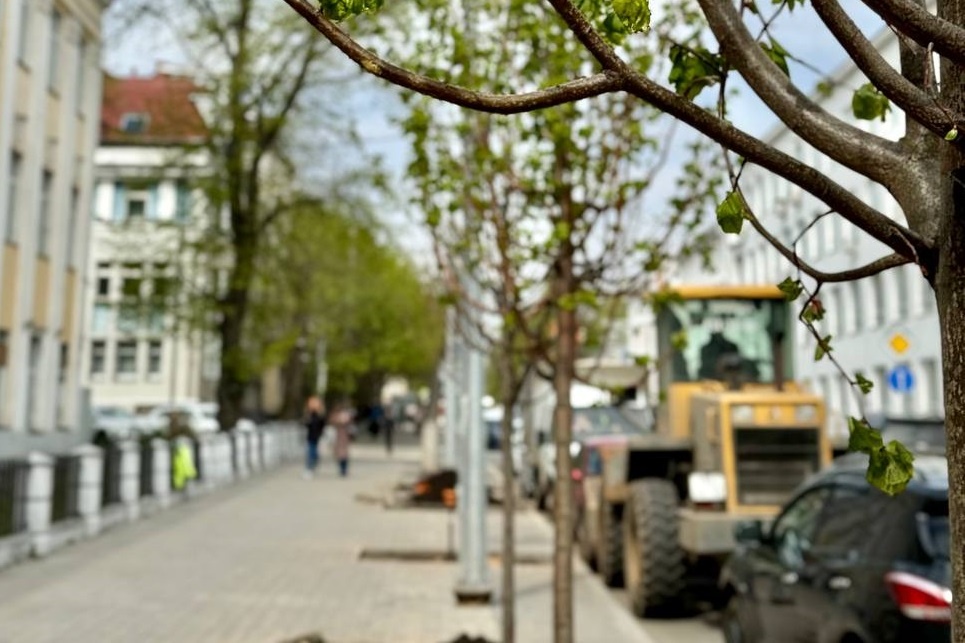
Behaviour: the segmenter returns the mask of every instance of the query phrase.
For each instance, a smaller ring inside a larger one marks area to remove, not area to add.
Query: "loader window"
[[[694,381],[710,379],[721,380],[738,377],[745,382],[773,382],[775,339],[782,339],[787,330],[787,305],[782,300],[707,299],[670,302],[659,314],[659,330],[662,355],[669,355],[662,368],[665,382]]]

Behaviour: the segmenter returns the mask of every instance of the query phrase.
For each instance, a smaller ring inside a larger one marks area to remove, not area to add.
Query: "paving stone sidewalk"
[[[415,474],[418,454],[414,449],[400,449],[390,458],[373,446],[359,445],[354,449],[351,476],[337,479],[331,458],[323,462],[323,473],[315,480],[303,480],[297,467],[289,466],[193,500],[175,508],[55,553],[47,559],[31,561],[0,572],[0,643],[280,643],[303,634],[320,633],[328,643],[444,643],[463,633],[498,640],[499,605],[457,607],[452,594],[459,566],[452,562],[360,560],[362,550],[445,551],[455,520],[442,510],[388,509],[368,500],[390,488],[395,480]],[[551,642],[551,568],[537,562],[551,552],[551,529],[543,517],[529,511],[518,514],[519,549],[537,560],[517,567],[518,642]],[[652,643],[639,624],[580,563],[575,567],[577,643]],[[499,516],[496,510],[489,515],[490,550],[498,552]],[[489,566],[494,586],[498,586],[498,561]]]

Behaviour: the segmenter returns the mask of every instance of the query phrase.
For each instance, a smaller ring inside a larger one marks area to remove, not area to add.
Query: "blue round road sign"
[[[915,381],[912,371],[905,365],[899,365],[892,369],[888,375],[888,382],[891,389],[902,393],[911,391],[914,387]]]

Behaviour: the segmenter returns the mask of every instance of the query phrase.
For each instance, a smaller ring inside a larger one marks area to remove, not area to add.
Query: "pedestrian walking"
[[[335,458],[338,462],[340,475],[344,477],[348,475],[349,454],[349,450],[351,439],[351,426],[353,418],[353,414],[347,405],[341,405],[331,414],[330,423],[335,431],[335,435],[333,445],[333,453]]]
[[[306,403],[306,416],[305,420],[306,430],[306,469],[304,475],[305,479],[314,477],[320,458],[318,445],[326,425],[325,408],[321,398],[317,396],[311,396]]]

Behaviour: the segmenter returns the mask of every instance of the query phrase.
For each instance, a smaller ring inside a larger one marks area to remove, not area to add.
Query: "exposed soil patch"
[[[427,549],[417,550],[391,549],[365,548],[359,553],[359,560],[436,563],[457,561],[458,557],[456,551],[434,550]],[[520,553],[515,556],[515,565],[548,565],[552,563],[552,556],[548,554]],[[501,563],[501,555],[494,553],[488,556],[488,560],[493,563]]]

